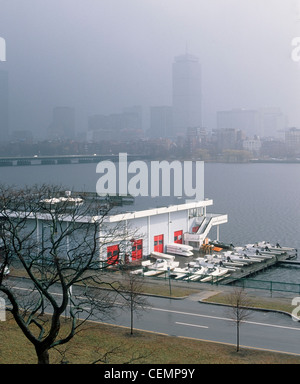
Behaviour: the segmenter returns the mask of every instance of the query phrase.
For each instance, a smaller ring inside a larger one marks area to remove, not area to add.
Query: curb
[[[290,317],[295,321],[300,322],[300,319],[296,320],[293,319],[295,319],[290,313],[285,311],[275,310],[265,308],[253,307],[247,307],[249,310],[265,312],[271,312],[286,315]],[[230,307],[230,305],[226,304],[210,302],[199,300],[199,303],[204,304],[217,305],[219,306]]]

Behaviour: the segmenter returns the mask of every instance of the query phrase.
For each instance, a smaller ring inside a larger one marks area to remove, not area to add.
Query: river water
[[[230,242],[241,245],[264,240],[296,248],[300,251],[300,164],[271,164],[267,163],[253,164],[215,164],[207,163],[205,167],[205,196],[213,198],[214,202],[213,209],[215,213],[228,213],[228,223],[220,227],[220,239],[225,242]],[[264,280],[286,282],[300,284],[300,267],[281,266],[260,273],[254,278]]]
[[[220,226],[220,240],[238,245],[242,245],[264,240],[274,243],[278,242],[282,245],[294,247],[300,249],[300,164],[271,164],[267,163],[253,164],[239,164],[205,163],[205,197],[214,200],[214,205],[209,208],[209,213],[221,213],[228,214],[228,223]],[[96,172],[96,164],[72,164],[0,167],[0,182],[22,186],[38,183],[52,183],[62,185],[67,188],[76,190],[95,191],[99,176]],[[300,283],[300,268],[280,267],[260,274],[258,278]],[[138,204],[139,208],[148,208],[149,199],[141,199]],[[168,199],[167,204],[176,203],[177,198]],[[216,235],[213,231],[209,236],[214,239]]]

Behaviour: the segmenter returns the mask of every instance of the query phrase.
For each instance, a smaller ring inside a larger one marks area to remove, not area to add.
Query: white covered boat
[[[229,270],[227,268],[219,267],[214,266],[209,268],[208,267],[207,276],[202,279],[201,278],[201,282],[206,282],[210,281],[214,279],[216,280],[220,280],[229,274]]]
[[[246,254],[250,259],[260,260],[263,261],[267,259],[271,259],[275,257],[275,254],[270,252],[271,251],[263,251],[259,249],[250,247],[251,248],[247,248],[246,246],[244,247],[235,247],[235,252],[242,254]]]
[[[156,262],[146,265],[146,266],[148,270],[143,272],[144,276],[154,276],[167,272],[174,270],[174,268],[179,267],[179,262],[175,261],[175,256],[165,254],[157,252],[152,252],[151,255],[152,257],[156,258]]]
[[[202,266],[199,267],[201,268],[195,268],[191,275],[190,275],[188,279],[191,281],[196,281],[201,280],[199,279],[206,277],[209,272],[209,268]]]
[[[172,272],[173,277],[177,280],[180,279],[187,280],[191,280],[195,281],[195,280],[199,279],[205,275],[207,268],[203,266],[201,266],[195,263],[190,263],[187,267],[183,268],[175,268]]]
[[[218,280],[230,274],[231,271],[230,268],[218,266],[215,264],[203,259],[200,257],[193,262],[189,263],[189,267],[195,268],[193,274],[188,278],[191,280],[195,280],[193,281],[199,280],[196,276],[200,277],[200,281],[204,282],[209,281],[215,278],[215,277],[219,279]],[[198,273],[197,269],[199,269]]]
[[[267,252],[275,254],[292,253],[297,253],[297,249],[289,247],[281,247],[278,242],[276,245],[270,243],[266,241],[261,241],[263,242],[257,242],[253,244],[246,244],[244,247],[245,249],[255,251],[257,250],[261,252]]]
[[[237,261],[238,262],[242,262],[246,264],[250,264],[254,262],[261,262],[264,260],[261,258],[256,258],[255,255],[251,254],[249,254],[246,252],[239,252],[227,251],[222,254],[226,257],[227,262],[228,261],[232,260],[233,262]]]
[[[189,256],[193,256],[193,247],[185,244],[171,243],[173,244],[168,244],[166,247],[167,252],[171,254],[175,254],[177,255],[189,257]]]

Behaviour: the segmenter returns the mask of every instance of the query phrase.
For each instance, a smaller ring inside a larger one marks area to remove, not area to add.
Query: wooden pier
[[[275,254],[269,253],[273,257],[263,259],[261,262],[254,262],[248,265],[246,265],[235,271],[231,272],[229,276],[219,282],[225,284],[230,284],[240,279],[252,276],[260,272],[267,270],[268,268],[276,266],[276,265],[285,263],[288,264],[295,264],[300,265],[300,262],[295,261],[290,259],[291,255],[285,253],[283,254]]]

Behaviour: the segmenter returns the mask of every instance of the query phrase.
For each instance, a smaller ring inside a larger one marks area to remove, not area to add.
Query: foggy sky
[[[6,40],[7,50],[7,62],[0,62],[0,69],[9,70],[11,118],[11,130],[30,129],[42,137],[51,121],[52,109],[56,106],[70,106],[76,109],[77,131],[86,130],[88,116],[97,113],[107,114],[121,112],[124,107],[142,105],[146,114],[151,106],[172,104],[172,64],[175,56],[188,52],[199,57],[202,68],[203,123],[209,130],[215,127],[216,111],[235,108],[279,107],[288,117],[290,126],[300,127],[300,64],[291,60],[291,40],[300,34],[300,23],[299,18],[300,0],[42,0],[0,0],[0,36]]]

